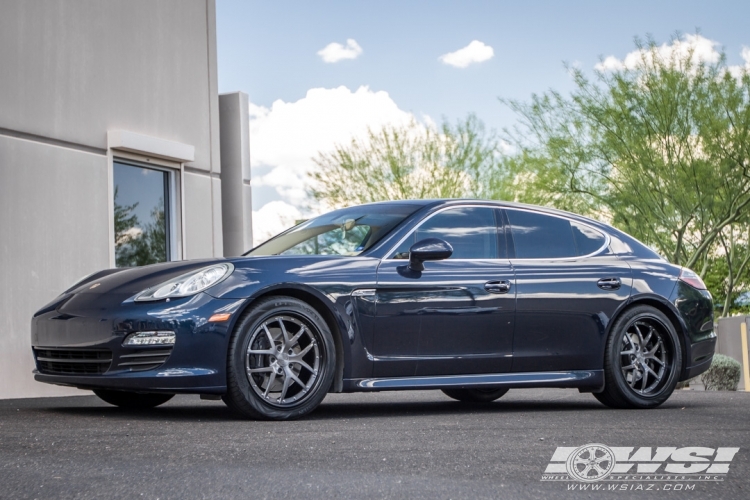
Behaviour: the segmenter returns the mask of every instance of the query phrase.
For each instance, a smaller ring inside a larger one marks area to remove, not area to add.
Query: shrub
[[[701,380],[704,385],[706,390],[723,390],[736,391],[739,383],[741,371],[741,364],[737,361],[727,356],[716,353],[709,369],[701,375]]]

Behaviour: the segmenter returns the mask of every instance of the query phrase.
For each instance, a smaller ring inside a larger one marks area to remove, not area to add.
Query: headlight
[[[218,283],[230,275],[235,267],[230,263],[223,263],[208,267],[179,276],[173,279],[143,291],[136,296],[134,300],[139,301],[153,301],[171,298],[184,297],[194,295]]]

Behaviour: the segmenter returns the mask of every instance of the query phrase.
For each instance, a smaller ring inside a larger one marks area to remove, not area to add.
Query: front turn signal
[[[209,318],[208,322],[223,322],[228,321],[231,317],[231,313],[216,313],[218,314],[214,314]]]

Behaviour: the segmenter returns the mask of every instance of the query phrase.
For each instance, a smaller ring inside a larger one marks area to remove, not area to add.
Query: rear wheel
[[[335,349],[332,335],[326,323],[317,311],[303,301],[290,297],[279,296],[259,300],[249,312],[240,319],[230,342],[227,378],[228,390],[223,399],[230,408],[249,418],[275,420],[284,420],[298,418],[311,412],[322,402],[331,386],[335,367]]]
[[[625,312],[613,325],[606,347],[604,368],[605,376],[605,387],[603,392],[593,394],[601,403],[614,408],[654,408],[665,402],[675,389],[682,366],[682,351],[678,336],[670,320],[660,311],[649,306],[637,306]]]
[[[174,394],[166,394],[148,393],[144,394],[131,392],[108,390],[94,390],[95,395],[104,401],[112,405],[128,409],[150,409],[165,403],[174,397]]]
[[[442,392],[451,398],[462,402],[481,403],[488,403],[498,399],[508,392],[508,388],[496,388],[480,389],[477,388],[473,389],[442,389]]]

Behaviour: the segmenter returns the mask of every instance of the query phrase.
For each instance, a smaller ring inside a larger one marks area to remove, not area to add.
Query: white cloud
[[[717,63],[722,55],[718,49],[719,43],[697,34],[693,35],[689,34],[675,40],[670,44],[665,43],[657,47],[655,53],[658,60],[668,62],[673,57],[684,58],[692,51],[691,63],[696,64],[701,62],[708,63]],[[639,49],[628,53],[623,60],[611,55],[595,65],[595,69],[599,71],[616,71],[636,68],[644,58],[650,62],[653,56],[648,49],[643,50]]]
[[[365,136],[368,127],[376,130],[385,125],[403,125],[415,119],[411,113],[401,110],[385,91],[374,92],[364,85],[353,92],[343,86],[334,89],[315,88],[309,90],[304,98],[294,102],[275,101],[270,108],[250,104],[250,145],[253,173],[252,184],[257,187],[264,186],[274,188],[280,201],[272,201],[254,213],[254,221],[262,219],[254,228],[254,237],[257,242],[263,233],[255,228],[262,227],[269,234],[275,234],[291,225],[289,217],[282,219],[272,217],[273,210],[288,210],[277,203],[296,209],[295,218],[310,216],[312,212],[304,208],[311,201],[306,197],[307,174],[316,166],[312,160],[321,151],[332,151],[336,144],[347,144],[352,138]],[[311,211],[316,212],[326,207],[312,207]]]
[[[465,47],[453,52],[445,54],[439,57],[439,60],[445,64],[460,68],[464,68],[474,63],[478,63],[486,61],[490,59],[494,56],[494,51],[492,47],[487,45],[480,41],[474,40]]]
[[[283,201],[273,201],[266,204],[257,211],[253,211],[253,246],[256,246],[286,229],[292,226],[299,220],[303,218],[301,211],[295,207]]]
[[[721,57],[721,52],[716,48],[720,46],[719,42],[706,38],[701,35],[695,35],[687,35],[668,44],[664,43],[656,48],[655,55],[661,61],[668,62],[673,57],[684,58],[692,51],[691,63],[695,64],[702,63],[717,63]],[[636,68],[644,58],[648,61],[652,61],[653,55],[649,50],[636,50],[627,54],[623,60],[611,55],[595,65],[595,69],[602,72],[611,71],[617,71]],[[744,61],[744,65],[730,65],[726,68],[735,78],[740,78],[744,70],[750,72],[750,47],[743,46],[740,55]]]
[[[353,39],[347,39],[346,45],[335,42],[329,44],[318,52],[317,53],[325,63],[335,63],[345,59],[355,59],[362,54],[363,50],[359,44]]]
[[[125,244],[129,243],[134,240],[138,239],[143,234],[143,230],[138,227],[131,227],[122,233],[119,238],[116,242],[116,244]]]
[[[750,47],[743,46],[741,52],[741,56],[745,63],[744,65],[732,65],[728,68],[730,72],[733,76],[737,78],[741,78],[743,71],[750,72]]]

